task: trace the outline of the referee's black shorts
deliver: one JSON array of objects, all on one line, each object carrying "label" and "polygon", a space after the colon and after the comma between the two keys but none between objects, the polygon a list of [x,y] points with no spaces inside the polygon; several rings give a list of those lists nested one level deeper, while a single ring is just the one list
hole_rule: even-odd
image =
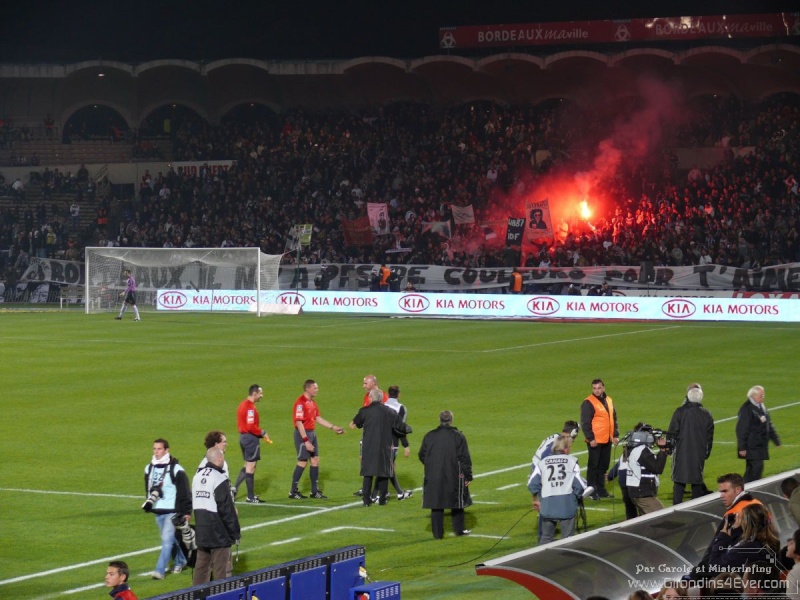
[{"label": "referee's black shorts", "polygon": [[297,461],[306,461],[315,456],[319,456],[319,448],[316,433],[314,430],[306,430],[306,435],[315,448],[313,453],[308,451],[297,429],[295,427],[294,434],[294,441],[297,452]]},{"label": "referee's black shorts", "polygon": [[255,462],[260,460],[260,438],[250,433],[240,433],[240,445],[245,463],[246,462]]}]

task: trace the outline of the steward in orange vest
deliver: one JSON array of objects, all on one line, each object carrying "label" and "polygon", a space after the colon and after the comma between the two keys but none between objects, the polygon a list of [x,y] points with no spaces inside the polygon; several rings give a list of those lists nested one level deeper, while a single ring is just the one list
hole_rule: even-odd
[{"label": "steward in orange vest", "polygon": [[510,286],[509,286],[511,293],[516,294],[522,293],[523,283],[523,279],[521,274],[516,267],[513,270],[511,277]]},{"label": "steward in orange vest", "polygon": [[595,488],[595,492],[590,497],[595,500],[610,496],[605,488],[606,474],[610,467],[611,451],[612,442],[617,444],[619,436],[617,417],[612,398],[606,395],[604,383],[600,378],[592,381],[592,394],[587,397],[581,405],[580,416],[580,425],[586,439],[588,455],[586,478],[588,485]]}]

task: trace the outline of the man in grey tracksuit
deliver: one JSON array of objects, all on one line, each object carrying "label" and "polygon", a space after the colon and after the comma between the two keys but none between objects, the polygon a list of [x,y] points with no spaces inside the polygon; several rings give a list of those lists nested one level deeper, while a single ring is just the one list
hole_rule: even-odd
[{"label": "man in grey tracksuit", "polygon": [[575,519],[579,506],[579,500],[583,495],[587,487],[580,475],[580,469],[577,459],[569,455],[570,445],[565,437],[554,441],[551,455],[542,459],[529,479],[528,488],[533,496],[533,507],[540,512],[542,519],[541,543],[548,543],[555,538],[556,527],[560,525],[562,538],[572,536],[575,526]]}]

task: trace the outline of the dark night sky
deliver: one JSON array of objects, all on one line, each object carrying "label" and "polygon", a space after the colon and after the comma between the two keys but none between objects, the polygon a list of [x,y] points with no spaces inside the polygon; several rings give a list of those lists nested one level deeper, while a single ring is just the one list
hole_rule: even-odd
[{"label": "dark night sky", "polygon": [[133,63],[162,58],[201,60],[235,57],[271,59],[310,59],[345,58],[374,55],[411,58],[438,53],[438,28],[443,26],[693,15],[763,13],[798,10],[796,0],[707,0],[592,2],[567,0],[547,2],[541,0],[427,1],[415,0],[399,3],[385,0],[309,2],[236,1],[200,0],[144,0],[135,3],[128,0],[75,0],[71,1],[7,0],[0,16],[0,62],[72,62],[99,58]]}]

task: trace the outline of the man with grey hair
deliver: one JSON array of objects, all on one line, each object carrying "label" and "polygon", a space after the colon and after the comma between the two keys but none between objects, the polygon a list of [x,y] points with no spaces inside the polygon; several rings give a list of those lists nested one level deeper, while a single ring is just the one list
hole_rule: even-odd
[{"label": "man with grey hair", "polygon": [[192,483],[192,492],[196,532],[197,556],[193,578],[193,585],[209,582],[212,578],[216,580],[230,577],[232,573],[231,546],[240,542],[240,527],[231,492],[230,481],[222,469],[225,461],[223,450],[212,446],[206,452],[206,464],[197,470]]},{"label": "man with grey hair", "polygon": [[691,494],[693,499],[709,493],[704,481],[704,464],[709,457],[712,449],[714,433],[714,421],[712,415],[702,404],[704,393],[699,383],[693,383],[688,386],[684,402],[674,412],[668,429],[676,438],[672,461],[673,505],[682,503],[687,484],[691,485]]},{"label": "man with grey hair", "polygon": [[394,437],[411,433],[411,427],[404,423],[401,416],[383,403],[384,392],[377,388],[369,391],[370,404],[360,409],[351,422],[351,427],[356,427],[363,430],[361,466],[360,473],[362,477],[363,502],[366,507],[376,502],[370,493],[374,477],[377,496],[377,500],[380,505],[386,505],[389,479],[394,474],[393,447]]},{"label": "man with grey hair", "polygon": [[760,479],[763,473],[764,461],[769,459],[768,445],[770,440],[779,448],[781,444],[780,439],[772,424],[764,403],[765,391],[764,386],[754,385],[747,393],[747,400],[740,408],[737,419],[736,431],[738,455],[747,462],[744,473],[744,482],[748,483]]},{"label": "man with grey hair", "polygon": [[472,480],[472,463],[466,438],[458,429],[452,426],[453,414],[449,409],[439,413],[440,423],[438,427],[425,435],[417,455],[424,466],[423,497],[423,508],[431,510],[431,528],[434,539],[442,539],[444,535],[444,509],[450,509],[452,513],[452,526],[456,536],[470,535],[470,530],[465,529],[465,518],[464,509],[472,504],[468,487]]}]

